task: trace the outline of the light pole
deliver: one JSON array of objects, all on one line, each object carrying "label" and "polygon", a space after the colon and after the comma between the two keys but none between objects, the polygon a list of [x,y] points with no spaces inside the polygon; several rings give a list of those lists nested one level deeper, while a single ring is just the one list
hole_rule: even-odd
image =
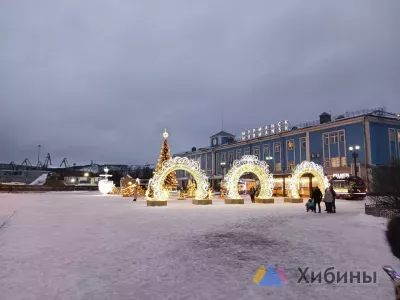
[{"label": "light pole", "polygon": [[265,157],[266,162],[267,160],[267,165],[268,165],[270,172],[271,170],[270,160],[271,162],[273,159],[273,157],[269,156],[267,157]]},{"label": "light pole", "polygon": [[38,160],[37,164],[39,167],[40,157],[40,150],[42,146],[40,144],[37,146],[38,150]]},{"label": "light pole", "polygon": [[226,162],[221,162],[220,164],[221,166],[223,175],[225,175],[225,172]]},{"label": "light pole", "polygon": [[352,153],[352,157],[354,161],[354,168],[355,176],[356,178],[358,174],[357,161],[358,155],[358,151],[360,148],[360,146],[358,145],[354,146],[350,146],[349,149]]}]

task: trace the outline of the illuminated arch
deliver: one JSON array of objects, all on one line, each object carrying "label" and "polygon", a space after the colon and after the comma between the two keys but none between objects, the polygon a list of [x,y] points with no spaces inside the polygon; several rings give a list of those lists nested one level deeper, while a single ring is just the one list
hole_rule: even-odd
[{"label": "illuminated arch", "polygon": [[163,188],[163,184],[168,174],[173,171],[180,170],[184,170],[190,173],[193,177],[196,182],[197,188],[195,195],[195,200],[202,200],[206,198],[208,194],[209,185],[208,178],[205,172],[201,169],[198,161],[191,160],[186,157],[176,157],[164,162],[162,168],[159,172],[155,173],[152,179],[150,179],[149,184],[150,187],[146,192],[146,198],[150,200],[149,194],[150,188],[154,191],[154,200],[160,200],[164,201],[168,200],[170,194],[168,190]]},{"label": "illuminated arch", "polygon": [[322,193],[324,193],[325,189],[329,187],[329,182],[327,178],[324,174],[323,167],[313,162],[303,161],[301,164],[297,165],[293,172],[292,177],[289,184],[289,189],[293,198],[299,198],[299,192],[298,194],[299,185],[301,177],[305,174],[311,174],[315,177],[317,181],[317,185],[321,190]]},{"label": "illuminated arch", "polygon": [[240,199],[240,197],[237,186],[240,178],[244,173],[254,173],[258,178],[260,182],[260,192],[258,198],[263,199],[271,198],[274,185],[274,180],[272,174],[270,174],[268,166],[265,161],[260,161],[256,156],[250,155],[245,155],[239,160],[235,160],[232,167],[224,178],[222,185],[224,187],[228,190],[227,197],[231,199]]}]

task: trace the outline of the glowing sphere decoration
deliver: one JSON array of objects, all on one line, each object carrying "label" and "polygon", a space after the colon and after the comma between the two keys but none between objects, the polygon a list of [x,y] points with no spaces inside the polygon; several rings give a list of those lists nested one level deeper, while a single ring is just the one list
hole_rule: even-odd
[{"label": "glowing sphere decoration", "polygon": [[98,187],[100,192],[105,195],[111,193],[113,189],[114,185],[113,182],[108,180],[108,177],[112,177],[113,176],[108,174],[109,169],[107,168],[104,169],[104,170],[106,174],[101,174],[100,177],[104,177],[104,179],[100,180],[98,183]]},{"label": "glowing sphere decoration", "polygon": [[98,187],[100,192],[105,195],[110,193],[113,189],[114,185],[112,181],[110,181],[107,179],[103,179],[98,182]]}]

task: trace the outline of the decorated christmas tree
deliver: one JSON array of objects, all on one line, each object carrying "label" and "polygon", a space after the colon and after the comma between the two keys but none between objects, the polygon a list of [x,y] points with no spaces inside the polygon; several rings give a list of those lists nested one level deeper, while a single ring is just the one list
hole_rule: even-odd
[{"label": "decorated christmas tree", "polygon": [[187,198],[193,198],[195,197],[196,189],[196,183],[190,179],[188,181],[186,196],[187,194]]},{"label": "decorated christmas tree", "polygon": [[[170,149],[168,143],[168,134],[165,128],[165,131],[163,135],[164,139],[163,144],[161,148],[160,154],[155,172],[157,173],[157,172],[161,171],[164,161],[166,161],[170,159],[171,158],[171,154]],[[178,182],[177,180],[175,171],[169,173],[166,178],[164,182],[164,188],[168,189],[169,190],[176,188],[178,186]]]}]

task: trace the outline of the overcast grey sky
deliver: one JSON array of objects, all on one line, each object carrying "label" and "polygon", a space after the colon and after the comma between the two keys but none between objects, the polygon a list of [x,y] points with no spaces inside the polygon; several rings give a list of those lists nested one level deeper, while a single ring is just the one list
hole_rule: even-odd
[{"label": "overcast grey sky", "polygon": [[50,151],[54,165],[59,164],[64,156],[72,163],[85,164],[93,160],[99,163],[155,163],[161,147],[163,128],[168,127],[171,152],[179,152],[208,145],[210,136],[221,129],[221,115],[224,115],[225,130],[239,135],[244,130],[287,119],[293,124],[314,120],[323,111],[336,113],[385,105],[390,111],[400,111],[400,0],[351,0],[345,1],[297,0],[275,1],[198,0],[194,1],[72,0],[2,0],[0,6],[0,161],[20,163],[26,156],[34,163],[37,159],[37,145],[41,143],[43,156]]}]

